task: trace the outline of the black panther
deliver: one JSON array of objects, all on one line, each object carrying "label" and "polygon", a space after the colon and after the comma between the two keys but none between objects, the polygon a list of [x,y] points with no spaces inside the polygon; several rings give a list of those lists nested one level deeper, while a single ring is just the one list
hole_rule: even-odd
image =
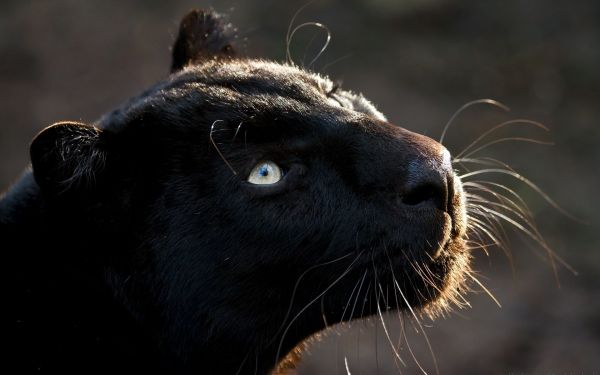
[{"label": "black panther", "polygon": [[344,89],[327,78],[293,65],[239,57],[233,45],[233,28],[214,12],[197,10],[184,17],[174,46],[171,76],[91,124],[60,122],[41,131],[30,144],[31,167],[0,200],[0,239],[2,246],[7,334],[3,335],[6,360],[3,365],[13,373],[65,373],[266,374],[276,370],[282,360],[307,338],[333,324],[370,316],[388,308],[433,313],[445,310],[463,287],[469,261],[466,240],[465,196],[447,150],[435,141],[392,124],[363,96]]}]

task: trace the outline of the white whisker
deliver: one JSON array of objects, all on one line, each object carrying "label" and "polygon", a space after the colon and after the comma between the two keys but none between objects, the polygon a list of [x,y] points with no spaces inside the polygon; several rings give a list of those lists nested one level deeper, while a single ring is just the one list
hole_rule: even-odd
[{"label": "white whisker", "polygon": [[441,135],[439,141],[439,143],[443,144],[444,139],[447,132],[449,128],[456,118],[464,111],[472,106],[480,104],[486,104],[494,106],[503,110],[507,112],[511,110],[508,107],[501,103],[495,100],[491,99],[480,99],[469,102],[465,104],[456,111],[451,117],[444,127]]},{"label": "white whisker", "polygon": [[546,131],[550,131],[547,127],[540,123],[535,121],[524,119],[515,119],[513,120],[505,121],[493,127],[485,132],[476,139],[459,153],[456,155],[455,159],[461,158],[467,151],[473,147],[479,142],[489,135],[498,130],[509,125],[532,125]]},{"label": "white whisker", "polygon": [[521,142],[525,142],[543,145],[554,145],[554,142],[540,140],[531,138],[521,137],[505,137],[503,138],[499,138],[492,141],[488,142],[468,153],[464,156],[467,158],[495,144],[512,141]]}]

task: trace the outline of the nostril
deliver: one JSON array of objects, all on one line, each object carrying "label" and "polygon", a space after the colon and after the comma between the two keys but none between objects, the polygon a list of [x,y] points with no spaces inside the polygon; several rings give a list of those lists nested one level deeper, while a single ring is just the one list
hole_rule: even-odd
[{"label": "nostril", "polygon": [[441,210],[446,210],[447,200],[447,192],[445,186],[440,185],[433,183],[427,183],[416,186],[403,195],[401,200],[404,204],[412,206],[421,205],[429,205]]}]

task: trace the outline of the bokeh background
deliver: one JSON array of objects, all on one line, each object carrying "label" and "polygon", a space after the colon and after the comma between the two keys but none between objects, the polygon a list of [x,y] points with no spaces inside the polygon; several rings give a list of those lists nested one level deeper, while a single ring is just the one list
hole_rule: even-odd
[{"label": "bokeh background", "polygon": [[[476,254],[475,266],[485,284],[502,304],[501,309],[482,291],[469,295],[472,306],[435,322],[426,321],[425,332],[431,342],[435,362],[421,332],[406,322],[406,336],[416,359],[428,373],[451,374],[600,374],[600,304],[599,201],[597,197],[600,175],[600,2],[593,0],[554,2],[542,0],[469,1],[465,0],[317,0],[309,4],[298,17],[297,22],[318,21],[330,28],[331,44],[310,68],[342,81],[345,88],[365,93],[394,123],[437,138],[448,119],[462,105],[474,99],[494,98],[511,107],[510,114],[488,106],[475,106],[460,116],[450,129],[445,143],[455,154],[483,132],[499,122],[513,118],[527,118],[545,123],[551,132],[513,129],[502,136],[533,136],[556,143],[552,146],[501,143],[480,154],[501,158],[543,188],[555,200],[586,224],[567,218],[526,187],[503,179],[527,199],[549,244],[578,272],[578,277],[559,266],[557,279],[546,257],[536,255],[540,251],[518,236],[511,236],[512,261],[498,249]],[[238,29],[238,43],[241,53],[283,61],[286,49],[285,34],[293,15],[307,1],[85,1],[4,1],[0,2],[0,191],[8,187],[27,165],[29,140],[43,127],[60,120],[94,121],[103,113],[167,75],[170,62],[169,50],[181,16],[190,8],[211,6],[228,14]],[[405,342],[399,350],[404,364],[397,363],[379,323],[372,320],[334,329],[314,340],[297,372],[301,374],[346,374],[346,366],[354,374],[408,374],[420,372]],[[299,30],[290,47],[297,64],[309,63],[323,44],[324,35],[317,27]],[[392,315],[386,319],[393,342],[401,338],[400,320]]]}]

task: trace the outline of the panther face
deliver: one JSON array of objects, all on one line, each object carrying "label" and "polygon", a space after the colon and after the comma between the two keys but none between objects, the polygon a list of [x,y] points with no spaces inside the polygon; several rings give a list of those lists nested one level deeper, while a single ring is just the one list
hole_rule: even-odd
[{"label": "panther face", "polygon": [[[302,340],[331,324],[373,315],[387,309],[423,308],[431,312],[446,308],[459,289],[470,258],[464,244],[466,225],[464,195],[447,150],[436,141],[392,124],[364,97],[336,86],[327,78],[291,65],[236,57],[226,37],[227,28],[213,15],[194,11],[185,18],[174,50],[173,75],[98,121],[94,126],[63,122],[43,131],[31,145],[34,176],[49,202],[49,212],[61,212],[87,238],[99,238],[94,251],[112,254],[96,258],[94,264],[117,299],[160,346],[177,368],[201,368],[233,374],[236,369],[269,369]],[[231,356],[232,361],[213,361]]]}]

